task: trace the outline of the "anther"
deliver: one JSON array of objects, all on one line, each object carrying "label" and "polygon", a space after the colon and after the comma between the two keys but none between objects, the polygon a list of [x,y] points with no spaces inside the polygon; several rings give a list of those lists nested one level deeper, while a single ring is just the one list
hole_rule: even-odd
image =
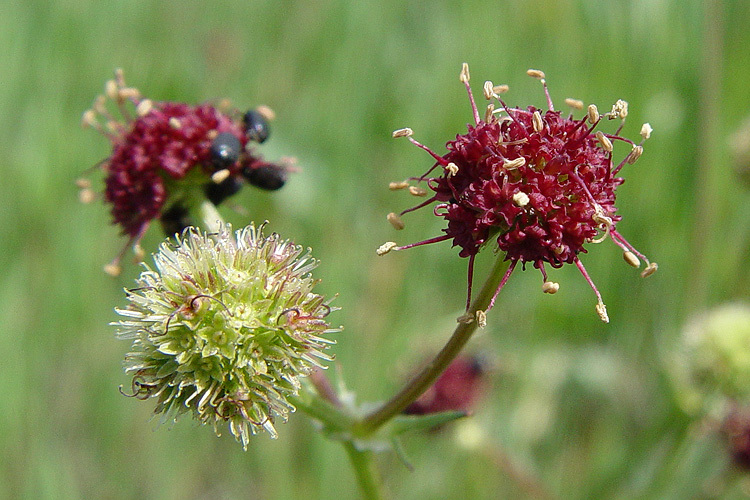
[{"label": "anther", "polygon": [[596,311],[599,317],[603,322],[608,323],[609,323],[609,318],[607,313],[606,306],[602,301],[598,302],[596,306]]},{"label": "anther", "polygon": [[413,130],[407,127],[408,128],[404,128],[396,130],[392,133],[392,137],[394,138],[405,137],[411,137],[413,134]]},{"label": "anther", "polygon": [[558,282],[545,281],[542,286],[542,290],[544,293],[551,294],[555,294],[559,290],[560,286]]},{"label": "anther", "polygon": [[95,193],[92,189],[88,188],[81,188],[78,194],[79,202],[84,204],[88,204],[94,201],[96,197]]},{"label": "anther", "polygon": [[486,313],[486,312],[481,310],[477,310],[475,314],[476,314],[476,320],[479,327],[480,328],[485,328],[487,324]]},{"label": "anther", "polygon": [[115,101],[119,98],[118,91],[119,90],[115,80],[108,80],[105,84],[105,93],[111,100]]},{"label": "anther", "polygon": [[127,87],[118,89],[118,94],[119,100],[123,101],[129,99],[135,100],[140,98],[140,93],[137,88],[130,87]]},{"label": "anther", "polygon": [[84,128],[89,127],[95,127],[98,123],[96,119],[96,113],[93,109],[89,109],[84,112],[82,116],[82,125]]},{"label": "anther", "polygon": [[502,84],[493,87],[493,92],[496,94],[507,93],[509,90],[509,86],[506,84]]},{"label": "anther", "polygon": [[521,208],[525,207],[531,201],[528,195],[522,191],[518,191],[518,192],[514,194],[512,198],[514,203]]},{"label": "anther", "polygon": [[459,169],[459,168],[455,163],[451,162],[445,166],[445,169],[448,177],[452,177],[456,175],[458,173]]},{"label": "anther", "polygon": [[613,106],[611,111],[608,115],[609,119],[619,118],[624,120],[628,113],[628,104],[625,100],[618,99]]},{"label": "anther", "polygon": [[468,83],[470,79],[469,67],[467,63],[462,63],[462,66],[460,74],[460,81],[464,83]]},{"label": "anther", "polygon": [[597,131],[595,135],[598,140],[602,146],[603,149],[608,152],[612,152],[613,148],[613,146],[610,140],[606,137],[602,131]]},{"label": "anther", "polygon": [[211,180],[216,184],[220,184],[228,178],[231,174],[229,170],[227,169],[222,169],[215,172],[211,175]]},{"label": "anther", "polygon": [[275,119],[276,115],[272,108],[266,105],[260,105],[254,109],[265,119],[269,121],[273,121]]},{"label": "anther", "polygon": [[589,123],[594,124],[598,121],[600,117],[597,106],[595,104],[591,104],[590,106],[589,104],[587,111],[587,115]]},{"label": "anther", "polygon": [[401,230],[404,229],[405,225],[404,223],[398,215],[392,212],[387,215],[387,219],[390,224],[397,230]]},{"label": "anther", "polygon": [[142,117],[146,115],[151,111],[153,107],[153,102],[149,99],[144,99],[138,104],[136,108],[136,112],[138,116]]},{"label": "anther", "polygon": [[483,91],[485,99],[489,100],[495,96],[494,87],[493,83],[492,82],[488,80],[489,81],[485,81],[483,87]]},{"label": "anther", "polygon": [[471,314],[467,312],[456,319],[457,322],[463,324],[471,324],[474,320],[474,315]]},{"label": "anther", "polygon": [[583,101],[576,99],[570,98],[566,98],[564,102],[568,106],[574,109],[578,110],[582,110],[584,106],[584,105]]},{"label": "anther", "polygon": [[406,189],[409,185],[410,184],[406,181],[402,181],[398,182],[390,182],[389,185],[389,189],[393,191],[398,190]]},{"label": "anther", "polygon": [[114,277],[119,276],[121,272],[121,268],[118,264],[111,263],[104,266],[104,272],[110,276]]},{"label": "anther", "polygon": [[541,115],[538,110],[533,112],[532,119],[534,131],[538,133],[542,131],[544,124]]},{"label": "anther", "polygon": [[540,79],[540,80],[545,78],[545,74],[543,71],[534,69],[531,69],[527,70],[527,75],[533,78]]},{"label": "anther", "polygon": [[641,273],[641,277],[644,278],[650,276],[655,273],[658,269],[658,265],[656,262],[652,262],[647,265],[647,266]]},{"label": "anther", "polygon": [[525,165],[526,161],[525,157],[521,156],[512,160],[505,160],[503,166],[507,170],[513,170],[521,167]]},{"label": "anther", "polygon": [[490,122],[493,116],[494,110],[495,112],[495,107],[493,103],[489,103],[491,104],[488,104],[485,112],[485,122]]},{"label": "anther", "polygon": [[398,246],[395,242],[387,242],[382,245],[376,250],[377,255],[380,256],[385,255]]},{"label": "anther", "polygon": [[649,123],[644,123],[641,129],[640,133],[641,137],[645,140],[650,138],[650,136],[653,131],[653,130]]},{"label": "anther", "polygon": [[623,254],[623,257],[626,263],[635,268],[639,268],[640,266],[640,261],[637,256],[633,253],[629,251],[625,251]]},{"label": "anther", "polygon": [[629,155],[628,154],[627,163],[629,164],[633,164],[639,159],[643,152],[643,147],[639,145],[635,145],[632,149]]},{"label": "anther", "polygon": [[426,189],[415,186],[410,186],[409,185],[408,190],[411,195],[419,197],[423,197],[427,195],[427,191]]},{"label": "anther", "polygon": [[180,129],[182,126],[181,121],[176,117],[172,117],[169,119],[169,123],[170,127],[176,130]]}]

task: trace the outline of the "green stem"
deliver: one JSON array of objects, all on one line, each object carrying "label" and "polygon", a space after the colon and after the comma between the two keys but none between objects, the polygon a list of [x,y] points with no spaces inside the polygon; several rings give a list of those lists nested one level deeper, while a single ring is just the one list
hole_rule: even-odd
[{"label": "green stem", "polygon": [[[405,385],[402,390],[376,410],[366,416],[357,426],[355,430],[358,435],[366,436],[372,434],[381,426],[400,413],[427,390],[457,356],[476,330],[478,325],[476,320],[469,323],[459,323],[451,337],[443,348],[428,365]],[[501,278],[508,266],[503,255],[499,255],[483,287],[470,306],[468,313],[473,315],[479,310],[486,310]]]},{"label": "green stem", "polygon": [[358,450],[354,444],[350,441],[341,442],[345,449],[356,474],[357,480],[365,499],[370,500],[379,500],[385,498],[379,477],[373,458],[373,452],[368,450]]}]

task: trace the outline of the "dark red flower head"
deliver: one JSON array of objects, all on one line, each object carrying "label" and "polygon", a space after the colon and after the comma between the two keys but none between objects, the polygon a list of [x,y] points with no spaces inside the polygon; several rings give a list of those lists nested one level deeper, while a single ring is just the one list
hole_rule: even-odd
[{"label": "dark red flower head", "polygon": [[[410,180],[425,183],[435,194],[417,206],[403,211],[400,215],[435,202],[434,213],[448,222],[444,235],[402,247],[391,244],[383,245],[379,253],[450,239],[461,249],[459,255],[469,258],[469,289],[467,304],[469,309],[474,258],[484,244],[493,240],[511,263],[497,291],[502,287],[519,261],[524,265],[530,262],[544,275],[544,292],[555,293],[560,286],[547,280],[545,263],[556,268],[568,263],[575,263],[594,290],[598,298],[597,311],[604,322],[609,320],[601,297],[577,256],[588,242],[601,242],[608,236],[624,250],[627,263],[639,267],[638,256],[648,263],[644,275],[652,274],[657,267],[633,248],[615,229],[621,217],[616,215],[615,190],[624,180],[616,176],[625,163],[634,163],[641,154],[643,141],[650,136],[651,128],[646,123],[641,130],[642,141],[638,144],[619,135],[627,115],[627,102],[618,101],[609,113],[600,116],[596,106],[590,105],[584,117],[577,119],[555,110],[542,72],[530,69],[528,74],[542,81],[549,109],[545,111],[532,106],[525,108],[509,108],[498,94],[507,90],[507,86],[494,86],[491,81],[484,84],[485,98],[498,102],[501,107],[488,106],[483,120],[480,116],[469,85],[468,65],[463,66],[461,76],[469,95],[475,122],[466,133],[447,143],[447,153],[441,156],[413,139],[411,129],[396,130],[394,137],[403,136],[432,155],[437,161],[425,175]],[[603,117],[620,120],[621,125],[613,135],[594,130]],[[613,166],[613,141],[629,144],[630,152],[617,166]],[[391,189],[408,188],[415,195],[426,195],[426,190],[404,183],[392,183]],[[399,216],[389,213],[389,219],[397,228],[403,226]],[[584,109],[580,101],[566,100],[575,109]],[[439,175],[431,176],[437,167]]]},{"label": "dark red flower head", "polygon": [[[105,93],[97,98],[93,107],[83,114],[83,125],[93,127],[110,139],[113,149],[111,155],[100,164],[106,175],[104,199],[110,204],[113,220],[129,238],[128,246],[138,243],[152,221],[159,218],[169,234],[189,224],[186,219],[172,220],[178,214],[185,216],[196,201],[205,198],[217,204],[238,191],[244,180],[264,189],[279,189],[285,182],[288,165],[267,163],[249,145],[250,141],[263,142],[268,136],[267,118],[271,117],[273,111],[264,107],[242,114],[235,110],[223,111],[211,104],[192,105],[166,101],[158,102],[143,98],[138,90],[125,85],[122,70],[116,70],[114,79],[107,82]],[[119,272],[119,261],[124,251],[108,266],[108,272]],[[122,117],[118,120],[107,106],[108,98]],[[88,192],[83,198],[91,199]]]}]

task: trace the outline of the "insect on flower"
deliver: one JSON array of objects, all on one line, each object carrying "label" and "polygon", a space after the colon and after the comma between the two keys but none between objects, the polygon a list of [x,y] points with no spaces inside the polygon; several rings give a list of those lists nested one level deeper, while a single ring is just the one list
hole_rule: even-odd
[{"label": "insect on flower", "polygon": [[[615,190],[625,180],[616,176],[624,165],[635,163],[643,151],[642,144],[653,132],[649,124],[643,125],[639,144],[620,135],[628,111],[626,101],[618,100],[609,112],[601,115],[595,105],[589,105],[583,118],[564,117],[560,111],[555,111],[543,72],[529,69],[528,75],[541,80],[548,105],[547,111],[529,105],[526,109],[508,107],[499,94],[508,91],[507,86],[484,82],[484,97],[499,104],[490,103],[482,119],[470,88],[468,65],[464,64],[459,77],[468,92],[474,120],[467,132],[446,143],[448,152],[441,156],[412,138],[412,130],[407,128],[394,131],[393,137],[405,137],[432,156],[436,162],[424,175],[389,185],[392,190],[407,189],[415,196],[427,196],[427,190],[408,181],[424,182],[433,195],[416,206],[387,217],[397,230],[404,226],[400,216],[435,202],[434,214],[448,222],[443,235],[403,246],[388,241],[378,249],[378,255],[450,239],[461,249],[459,255],[469,258],[468,273],[467,312],[470,306],[475,256],[484,245],[494,240],[510,264],[487,308],[492,307],[498,294],[519,262],[524,266],[529,262],[542,273],[544,293],[555,293],[560,285],[548,280],[545,263],[556,269],[570,262],[577,266],[597,297],[596,311],[603,321],[609,321],[602,297],[579,258],[586,243],[599,243],[609,238],[623,250],[625,262],[639,268],[641,259],[647,263],[642,277],[655,273],[657,266],[634,248],[615,228],[622,216],[616,215]],[[613,142],[622,142],[630,146],[630,152],[613,167]],[[604,117],[621,121],[614,134],[594,131]],[[569,99],[565,102],[574,109],[584,109],[581,101]],[[485,311],[477,311],[477,319],[481,324]],[[465,315],[460,320],[472,320]]]},{"label": "insect on flower", "polygon": [[[204,198],[217,205],[239,191],[245,182],[265,190],[277,190],[285,184],[288,172],[292,169],[291,160],[285,160],[278,164],[267,162],[251,147],[251,143],[263,143],[269,136],[268,120],[273,117],[273,112],[265,106],[242,113],[225,105],[200,104],[194,105],[168,101],[154,101],[144,98],[138,90],[125,84],[122,70],[117,69],[114,78],[106,83],[104,94],[97,97],[92,108],[83,113],[82,125],[98,130],[112,142],[112,154],[99,164],[105,175],[104,199],[110,205],[113,220],[129,238],[122,252],[104,269],[111,274],[119,274],[119,263],[131,244],[138,254],[138,244],[153,220],[159,219],[167,235],[178,233],[191,224],[189,214]],[[87,180],[78,181],[82,201],[90,201],[95,198]]]}]

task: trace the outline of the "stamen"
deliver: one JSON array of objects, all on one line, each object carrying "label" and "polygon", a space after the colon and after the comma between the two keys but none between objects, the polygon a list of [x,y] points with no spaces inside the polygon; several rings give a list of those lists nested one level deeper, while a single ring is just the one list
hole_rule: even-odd
[{"label": "stamen", "polygon": [[266,105],[258,105],[255,109],[263,118],[269,121],[273,121],[276,117],[275,111],[270,107]]},{"label": "stamen", "polygon": [[545,281],[542,286],[542,290],[544,293],[551,294],[556,294],[560,287],[559,283],[549,281]]},{"label": "stamen", "polygon": [[623,257],[626,263],[635,268],[639,268],[640,266],[640,261],[637,256],[633,253],[629,251],[625,251],[623,254]]},{"label": "stamen", "polygon": [[148,114],[153,108],[153,102],[149,99],[144,99],[138,104],[136,108],[136,112],[139,117],[142,117]]},{"label": "stamen", "polygon": [[486,312],[481,310],[477,310],[475,314],[476,314],[476,320],[479,327],[480,328],[485,328],[487,324]]},{"label": "stamen", "polygon": [[406,189],[409,185],[410,184],[406,181],[403,181],[399,182],[390,182],[389,185],[389,189],[393,191],[398,190]]},{"label": "stamen", "polygon": [[470,78],[468,63],[463,63],[462,68],[460,74],[460,79],[464,84],[466,88],[469,98],[476,125],[480,123],[480,118],[478,110],[471,89],[469,82]]},{"label": "stamen", "polygon": [[396,130],[392,133],[392,137],[394,138],[405,137],[409,137],[413,135],[413,131],[412,129],[407,127],[408,128],[404,128]]},{"label": "stamen", "polygon": [[541,115],[538,110],[534,112],[532,116],[532,120],[534,131],[538,133],[542,131],[544,124]]},{"label": "stamen", "polygon": [[512,160],[505,160],[503,166],[507,170],[514,170],[523,166],[527,163],[525,157],[521,156]]},{"label": "stamen", "polygon": [[117,84],[115,80],[108,80],[105,84],[105,93],[110,100],[115,101],[119,99],[118,90],[119,90]]},{"label": "stamen", "polygon": [[564,102],[565,102],[565,104],[574,109],[578,110],[582,110],[584,106],[584,105],[583,101],[576,99],[570,98],[566,98]]},{"label": "stamen", "polygon": [[451,162],[445,166],[445,169],[448,177],[452,177],[456,175],[458,173],[459,169],[459,168],[455,163]]},{"label": "stamen", "polygon": [[603,149],[608,152],[612,152],[613,148],[613,146],[610,140],[606,137],[602,131],[597,131],[595,135],[598,140],[602,146]]},{"label": "stamen", "polygon": [[401,230],[404,229],[405,225],[404,223],[398,215],[392,212],[387,215],[387,219],[390,224],[397,230]]},{"label": "stamen", "polygon": [[506,84],[500,84],[502,85],[497,85],[493,87],[493,92],[496,94],[507,93],[509,90],[509,86]]},{"label": "stamen", "polygon": [[462,63],[462,66],[460,74],[460,81],[463,83],[469,83],[470,79],[470,76],[468,63]]},{"label": "stamen", "polygon": [[589,123],[593,124],[597,123],[600,117],[597,106],[594,104],[590,104],[588,108],[587,116]]},{"label": "stamen", "polygon": [[415,186],[409,186],[408,189],[409,193],[414,196],[419,197],[423,197],[427,195],[427,191],[426,189]]},{"label": "stamen", "polygon": [[485,99],[489,100],[493,97],[495,96],[494,89],[493,91],[494,86],[492,82],[492,81],[487,80],[489,81],[485,81],[483,87],[483,91]]},{"label": "stamen", "polygon": [[519,260],[513,260],[510,264],[499,284],[485,312],[489,312],[489,311],[494,305],[496,299],[499,293],[506,283],[508,279],[513,271],[518,261]]},{"label": "stamen", "polygon": [[231,174],[229,170],[227,169],[221,169],[212,174],[211,179],[214,183],[219,184],[221,183],[228,178]]},{"label": "stamen", "polygon": [[618,99],[613,106],[611,111],[608,115],[609,119],[619,118],[624,120],[628,114],[628,104],[625,100]]},{"label": "stamen", "polygon": [[540,80],[545,78],[545,74],[543,71],[534,69],[531,69],[527,70],[527,75],[533,78],[540,79]]},{"label": "stamen", "polygon": [[493,103],[491,103],[487,105],[485,112],[484,122],[490,122],[493,117],[493,114],[495,110],[495,107]]},{"label": "stamen", "polygon": [[609,320],[606,311],[606,307],[604,304],[600,293],[591,279],[581,261],[576,257],[574,261],[579,270],[582,274],[590,286],[593,290],[598,300],[596,308],[597,313],[602,321],[608,324]]},{"label": "stamen", "polygon": [[182,124],[180,120],[176,117],[171,117],[169,120],[169,124],[171,128],[177,130],[181,128]]},{"label": "stamen", "polygon": [[641,277],[644,278],[648,277],[655,273],[658,269],[658,265],[656,262],[652,262],[648,264],[648,266],[641,273]]},{"label": "stamen", "polygon": [[519,191],[513,195],[512,199],[513,199],[514,204],[521,208],[525,207],[530,201],[529,196],[525,193],[523,191]]},{"label": "stamen", "polygon": [[640,133],[641,137],[645,140],[650,138],[650,136],[653,131],[653,130],[649,123],[644,123],[641,129]]},{"label": "stamen", "polygon": [[627,158],[627,163],[629,164],[633,164],[639,159],[643,152],[643,147],[639,145],[635,145],[632,149],[630,153]]},{"label": "stamen", "polygon": [[398,247],[397,243],[393,242],[387,242],[382,245],[376,250],[377,255],[380,256],[384,255],[388,253],[393,249]]}]

